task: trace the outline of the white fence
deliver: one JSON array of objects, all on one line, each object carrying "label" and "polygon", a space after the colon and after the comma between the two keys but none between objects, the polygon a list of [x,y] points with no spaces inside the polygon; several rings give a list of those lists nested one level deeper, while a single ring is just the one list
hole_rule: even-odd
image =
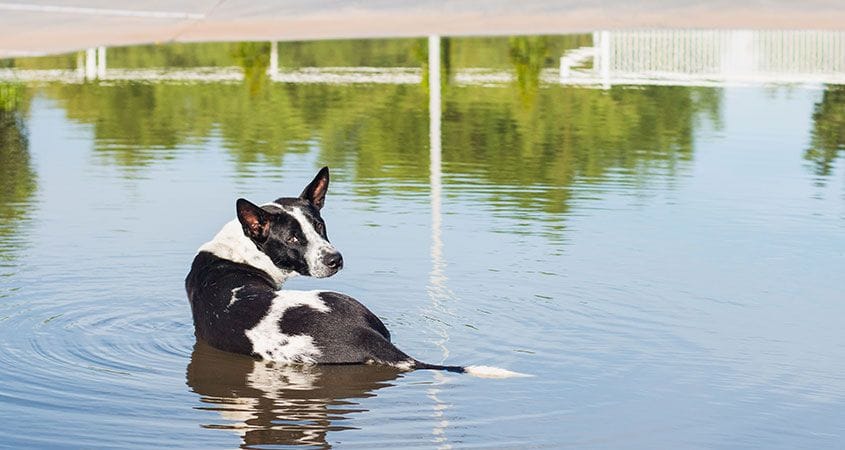
[{"label": "white fence", "polygon": [[[818,83],[839,84],[845,83],[845,32],[821,31],[682,30],[655,30],[651,31],[601,31],[593,34],[593,46],[570,51],[561,58],[560,82],[566,84],[599,84],[607,86],[617,84],[672,84],[695,85],[791,83],[814,84]],[[583,68],[591,58],[592,67]]]}]

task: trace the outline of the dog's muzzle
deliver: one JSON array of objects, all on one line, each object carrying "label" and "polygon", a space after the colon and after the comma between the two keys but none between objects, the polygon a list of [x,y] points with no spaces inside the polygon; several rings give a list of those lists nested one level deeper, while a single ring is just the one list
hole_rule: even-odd
[{"label": "dog's muzzle", "polygon": [[311,269],[312,276],[319,278],[323,278],[331,276],[337,273],[341,269],[343,268],[343,259],[341,254],[335,250],[324,254],[320,257],[318,267]]}]

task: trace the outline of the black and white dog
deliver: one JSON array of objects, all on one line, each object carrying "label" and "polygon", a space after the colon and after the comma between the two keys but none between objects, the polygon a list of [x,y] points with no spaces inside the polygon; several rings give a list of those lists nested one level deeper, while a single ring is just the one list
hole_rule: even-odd
[{"label": "black and white dog", "polygon": [[390,334],[380,319],[355,299],[340,293],[325,291],[300,291],[280,290],[285,281],[296,274],[321,278],[332,276],[343,267],[342,255],[327,239],[326,226],[320,215],[329,183],[329,171],[325,166],[297,198],[279,198],[275,202],[258,206],[244,199],[236,201],[237,220],[232,220],[209,242],[200,247],[186,280],[186,287],[192,310],[196,337],[221,350],[249,355],[273,362],[307,364],[387,364],[404,370],[433,369],[491,377],[503,377],[519,375],[506,370],[484,366],[446,366],[423,363],[407,355],[391,343]]}]

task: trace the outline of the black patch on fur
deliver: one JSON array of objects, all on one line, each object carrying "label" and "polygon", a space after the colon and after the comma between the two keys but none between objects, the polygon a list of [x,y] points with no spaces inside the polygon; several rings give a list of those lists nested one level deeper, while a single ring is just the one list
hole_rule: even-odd
[{"label": "black patch on fur", "polygon": [[297,307],[286,310],[280,322],[281,329],[284,333],[294,335],[304,334],[313,337],[316,346],[323,352],[316,362],[325,363],[363,363],[369,360],[385,363],[396,363],[410,359],[390,342],[390,334],[379,318],[360,303],[351,297],[333,292],[320,292],[319,297],[331,311],[321,312],[306,306]]},{"label": "black patch on fur", "polygon": [[[191,271],[186,279],[186,288],[191,307],[195,328],[196,337],[219,349],[237,353],[252,354],[252,344],[243,332],[252,328],[266,315],[275,296],[275,285],[266,273],[253,267],[220,258],[208,252],[202,251],[195,257]],[[235,295],[240,299],[230,306],[234,288],[240,288]]]}]

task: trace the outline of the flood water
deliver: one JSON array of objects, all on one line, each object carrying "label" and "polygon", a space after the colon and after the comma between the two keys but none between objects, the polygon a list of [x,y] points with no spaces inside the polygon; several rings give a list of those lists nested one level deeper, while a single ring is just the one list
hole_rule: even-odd
[{"label": "flood water", "polygon": [[[520,40],[504,40],[512,48],[497,60],[518,72],[514,82],[493,85],[442,83],[441,159],[432,158],[428,84],[302,84],[271,82],[254,70],[241,82],[164,82],[0,83],[0,446],[11,448],[399,448],[838,448],[845,439],[845,167],[845,88],[755,86],[733,87],[616,86],[604,89],[541,83],[530,56],[520,59]],[[292,279],[285,288],[337,290],[358,298],[386,323],[400,349],[427,363],[493,365],[531,374],[530,378],[493,380],[427,371],[404,373],[380,367],[278,367],[217,351],[196,342],[183,282],[196,249],[234,217],[234,200],[242,196],[259,203],[299,192],[323,164],[331,168],[332,180],[323,214],[331,241],[344,253],[345,269],[331,279]],[[418,43],[386,42],[355,51],[365,61],[334,60],[326,42],[315,52],[287,53],[304,59],[324,55],[322,63],[397,66],[413,63]],[[133,55],[160,55],[169,64],[211,57],[209,47],[164,47]],[[500,55],[494,41],[452,42],[451,65],[473,56]],[[227,50],[225,58],[250,58]]]}]

